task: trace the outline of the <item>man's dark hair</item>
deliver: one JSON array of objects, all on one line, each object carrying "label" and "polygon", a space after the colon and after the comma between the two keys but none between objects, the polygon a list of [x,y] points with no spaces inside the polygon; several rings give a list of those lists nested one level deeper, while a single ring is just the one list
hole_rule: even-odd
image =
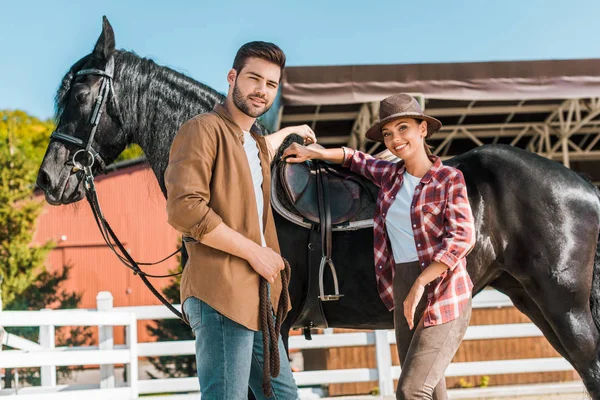
[{"label": "man's dark hair", "polygon": [[254,41],[245,44],[239,49],[234,59],[233,68],[239,73],[243,68],[248,58],[257,58],[265,60],[279,66],[282,72],[285,67],[286,57],[282,50],[276,45],[270,42]]}]

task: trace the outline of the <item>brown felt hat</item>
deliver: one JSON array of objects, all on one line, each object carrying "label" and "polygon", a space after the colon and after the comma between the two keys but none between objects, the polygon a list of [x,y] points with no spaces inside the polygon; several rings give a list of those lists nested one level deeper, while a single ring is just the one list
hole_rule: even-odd
[{"label": "brown felt hat", "polygon": [[386,98],[380,102],[379,117],[379,121],[374,124],[366,133],[366,137],[372,140],[380,142],[384,141],[381,129],[387,123],[393,120],[401,118],[413,118],[427,121],[427,128],[428,132],[426,138],[428,138],[435,132],[439,130],[442,126],[441,122],[437,119],[427,115],[423,114],[420,104],[414,97],[404,93],[400,93]]}]

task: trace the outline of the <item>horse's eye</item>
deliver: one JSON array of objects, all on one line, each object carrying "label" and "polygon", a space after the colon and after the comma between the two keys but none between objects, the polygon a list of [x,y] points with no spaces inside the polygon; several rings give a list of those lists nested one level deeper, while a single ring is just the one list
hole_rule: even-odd
[{"label": "horse's eye", "polygon": [[75,96],[76,100],[81,104],[85,104],[89,95],[89,91],[81,91],[75,94]]}]

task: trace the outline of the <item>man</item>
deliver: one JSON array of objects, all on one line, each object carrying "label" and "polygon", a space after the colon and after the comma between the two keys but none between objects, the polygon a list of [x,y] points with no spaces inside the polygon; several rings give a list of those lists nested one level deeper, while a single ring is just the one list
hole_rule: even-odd
[{"label": "man", "polygon": [[[171,147],[169,164],[165,174],[168,220],[174,228],[197,241],[185,243],[190,258],[181,279],[181,298],[183,313],[196,336],[196,357],[202,399],[246,399],[248,384],[257,398],[265,398],[261,389],[263,360],[262,337],[259,320],[259,285],[261,276],[269,282],[271,304],[275,310],[282,290],[280,272],[284,267],[279,248],[270,202],[270,157],[289,133],[297,133],[309,144],[317,141],[309,126],[289,127],[264,137],[259,135],[256,118],[268,111],[274,101],[285,64],[285,55],[275,44],[263,42],[250,42],[241,47],[227,76],[229,88],[226,100],[211,112],[199,115],[186,122],[177,134]],[[297,390],[280,336],[278,349],[282,355],[279,376],[271,380],[275,399],[297,399]]]}]

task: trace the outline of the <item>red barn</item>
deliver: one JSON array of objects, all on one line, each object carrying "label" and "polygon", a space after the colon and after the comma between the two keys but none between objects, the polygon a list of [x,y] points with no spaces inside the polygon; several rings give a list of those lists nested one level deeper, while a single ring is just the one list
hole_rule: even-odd
[{"label": "red barn", "polygon": [[[47,259],[48,268],[55,271],[65,265],[73,266],[70,277],[64,289],[84,294],[80,308],[96,308],[96,294],[101,291],[110,291],[114,297],[114,306],[136,306],[161,304],[137,276],[120,262],[103,240],[87,202],[82,201],[75,204],[57,207],[46,204],[39,220],[34,239],[34,243],[42,243],[50,239],[58,243]],[[149,165],[142,159],[117,164],[108,174],[97,177],[96,183],[100,205],[104,214],[118,237],[134,259],[139,262],[155,262],[174,252],[177,248],[180,235],[167,224],[166,202]],[[166,274],[180,264],[176,256],[158,265],[141,268],[155,274]],[[170,283],[170,279],[149,279],[159,291]],[[138,326],[139,341],[150,340],[143,326]],[[37,191],[36,196],[43,199],[43,194]]]}]

